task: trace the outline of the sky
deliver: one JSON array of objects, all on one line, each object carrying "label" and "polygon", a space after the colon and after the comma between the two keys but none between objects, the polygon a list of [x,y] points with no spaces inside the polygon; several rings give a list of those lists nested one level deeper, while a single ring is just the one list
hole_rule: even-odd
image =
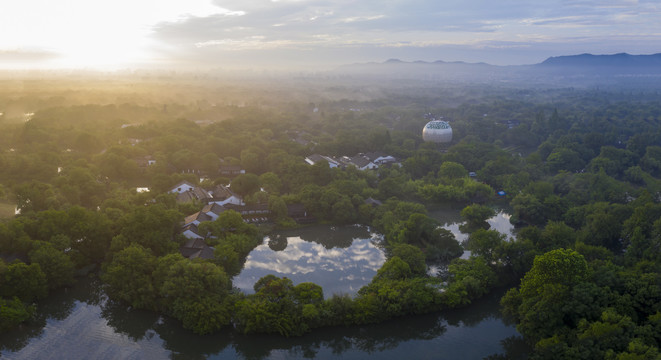
[{"label": "sky", "polygon": [[344,64],[383,61],[394,58],[403,60],[484,62],[496,65],[514,65],[539,63],[548,57],[586,53],[607,54],[626,52],[632,54],[661,53],[661,3],[657,0],[281,0],[5,0],[0,5],[0,69],[62,69],[77,68],[107,70],[148,68],[194,70],[223,69],[326,70]]}]

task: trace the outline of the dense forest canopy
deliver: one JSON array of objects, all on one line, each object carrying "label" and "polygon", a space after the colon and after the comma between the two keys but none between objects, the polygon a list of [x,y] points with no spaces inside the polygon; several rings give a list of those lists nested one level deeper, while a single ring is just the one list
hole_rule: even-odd
[{"label": "dense forest canopy", "polygon": [[[91,78],[3,79],[0,94],[0,197],[3,219],[0,223],[0,331],[9,331],[29,319],[51,290],[71,285],[81,274],[98,274],[111,299],[169,315],[197,334],[214,333],[232,327],[246,333],[276,333],[294,337],[324,326],[345,326],[379,322],[394,317],[463,307],[499,287],[511,288],[502,299],[502,308],[534,350],[530,357],[542,359],[658,359],[661,334],[661,109],[657,92],[515,86],[390,82],[354,83],[333,78],[233,82],[207,77],[129,75]],[[369,225],[383,234],[387,260],[373,279],[354,296],[324,296],[321,286],[270,276],[258,280],[250,296],[233,289],[232,281],[250,252],[272,228],[300,227],[287,208],[299,204],[318,222]],[[184,218],[204,209],[201,201],[180,202],[170,189],[183,182],[208,190],[227,185],[248,205],[264,205],[270,214],[267,224],[249,224],[238,211],[229,210],[197,226],[214,253],[210,260],[188,259],[179,251],[189,241],[182,232]],[[377,152],[396,157],[396,164],[363,171],[355,167],[331,168],[328,161],[306,164],[305,158],[318,153],[332,158]],[[461,206],[468,240],[461,244],[426,213],[429,208],[449,203]],[[453,142],[441,145],[422,142],[421,132],[429,114],[441,116],[453,126]],[[517,237],[508,239],[485,223],[497,202],[512,207]],[[430,276],[426,265],[437,260],[449,263],[447,272]],[[227,175],[220,170],[234,166],[245,173]],[[468,259],[457,258],[466,250],[472,251]]]}]

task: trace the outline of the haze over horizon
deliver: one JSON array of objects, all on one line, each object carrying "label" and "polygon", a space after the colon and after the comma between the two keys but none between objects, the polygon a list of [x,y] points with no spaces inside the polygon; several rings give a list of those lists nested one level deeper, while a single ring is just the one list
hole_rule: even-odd
[{"label": "haze over horizon", "polygon": [[627,53],[634,54],[651,54],[661,52],[661,4],[646,0],[568,0],[534,3],[518,0],[494,2],[483,0],[451,1],[417,0],[412,1],[396,0],[388,2],[337,0],[192,0],[184,2],[172,0],[134,0],[96,1],[74,0],[59,2],[44,0],[25,0],[4,5],[0,14],[0,69],[78,69],[109,70],[142,68],[196,70],[245,68],[283,70],[326,70],[346,63],[381,61],[391,58],[404,60],[484,62],[495,65],[515,65],[539,63],[549,57],[584,53],[601,54]]}]

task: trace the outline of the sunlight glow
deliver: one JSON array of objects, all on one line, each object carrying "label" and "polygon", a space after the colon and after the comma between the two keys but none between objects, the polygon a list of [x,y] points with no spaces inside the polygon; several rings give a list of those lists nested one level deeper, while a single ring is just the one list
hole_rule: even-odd
[{"label": "sunlight glow", "polygon": [[52,67],[67,68],[86,67],[108,69],[151,60],[149,50],[157,45],[150,37],[152,27],[159,23],[181,21],[190,17],[206,17],[217,14],[226,15],[241,15],[213,5],[210,0],[188,0],[184,2],[175,0],[118,0],[111,2],[103,2],[80,0],[59,1],[39,0],[21,0],[5,6],[11,7],[10,11],[0,11],[0,51],[22,51],[45,52],[53,55],[51,62]]}]

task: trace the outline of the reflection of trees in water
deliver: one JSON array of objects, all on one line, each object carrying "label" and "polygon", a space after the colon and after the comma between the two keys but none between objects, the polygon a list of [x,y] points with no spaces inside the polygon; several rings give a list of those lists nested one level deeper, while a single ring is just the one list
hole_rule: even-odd
[{"label": "reflection of trees in water", "polygon": [[335,355],[340,355],[350,350],[374,353],[395,348],[403,342],[414,340],[430,340],[442,335],[446,329],[442,323],[442,319],[437,315],[418,316],[398,318],[387,323],[364,326],[341,327],[317,329],[301,338],[284,338],[279,336],[259,335],[237,335],[234,339],[234,347],[241,357],[248,359],[264,359],[272,356],[273,351],[285,351],[292,357],[315,358],[321,349],[328,349]]},{"label": "reflection of trees in water", "polygon": [[22,325],[19,328],[3,334],[0,334],[0,351],[8,351],[15,352],[19,351],[29,344],[32,339],[42,335],[46,323],[45,319],[38,319]]},{"label": "reflection of trees in water", "polygon": [[464,223],[458,226],[459,230],[463,233],[469,234],[475,231],[480,229],[489,230],[491,226],[487,221],[482,221],[484,222],[474,223]]},{"label": "reflection of trees in water", "polygon": [[359,238],[370,238],[371,236],[367,227],[361,226],[325,226],[313,226],[287,231],[278,232],[276,236],[293,237],[299,237],[303,240],[309,242],[313,242],[323,245],[326,249],[339,248],[347,248],[352,245],[354,239]]},{"label": "reflection of trees in water", "polygon": [[138,341],[142,339],[147,335],[153,336],[152,328],[157,321],[159,316],[157,313],[143,310],[129,310],[129,305],[117,301],[107,300],[101,307],[101,315],[107,322],[108,326],[112,327],[115,332],[121,334],[128,336],[133,341]]},{"label": "reflection of trees in water", "polygon": [[179,321],[166,316],[162,316],[153,329],[160,337],[164,341],[163,347],[171,352],[170,359],[205,359],[226,349],[232,342],[231,334],[232,330],[229,328],[223,328],[219,333],[203,336],[194,334],[190,331],[183,329]]},{"label": "reflection of trees in water", "polygon": [[431,316],[419,316],[398,318],[390,321],[394,324],[377,324],[366,328],[354,337],[354,345],[360,350],[369,353],[378,352],[395,348],[401,343],[413,340],[430,340],[438,337],[445,333],[447,329],[443,322],[441,317],[437,314],[431,314]]},{"label": "reflection of trees in water", "polygon": [[502,318],[499,307],[499,300],[504,293],[504,290],[495,290],[488,295],[480,299],[475,301],[468,307],[455,309],[443,312],[443,315],[450,326],[465,326],[472,327],[477,325],[484,320],[488,318]]},{"label": "reflection of trees in water", "polygon": [[82,287],[78,285],[68,288],[64,288],[56,290],[50,293],[48,298],[37,303],[37,310],[33,319],[21,325],[17,328],[4,334],[0,335],[0,350],[16,352],[19,351],[29,344],[32,339],[41,336],[46,325],[49,319],[60,320],[64,320],[70,315],[74,308],[76,302],[86,293],[80,289],[88,286],[85,283]]},{"label": "reflection of trees in water", "polygon": [[[18,351],[28,345],[33,338],[41,335],[48,318],[63,319],[70,315],[77,301],[81,301],[81,295],[87,293],[86,299],[98,303],[101,308],[101,315],[116,332],[127,336],[133,341],[148,339],[157,334],[163,342],[162,347],[171,352],[171,359],[203,359],[223,353],[232,358],[261,359],[270,358],[279,352],[285,357],[313,358],[330,351],[337,356],[347,353],[360,353],[373,354],[396,348],[403,343],[418,340],[432,340],[451,330],[451,326],[474,326],[487,318],[499,318],[498,301],[503,292],[495,292],[484,299],[475,302],[466,308],[440,313],[397,318],[388,322],[367,326],[337,327],[316,329],[311,333],[299,338],[286,338],[276,335],[243,335],[228,327],[215,335],[199,336],[182,328],[180,321],[148,311],[129,310],[127,305],[107,300],[98,279],[84,281],[68,290],[54,293],[45,304],[41,305],[36,320],[15,331],[0,336],[0,351]],[[494,355],[493,359],[524,359],[530,351],[520,337],[512,337],[502,340],[504,356]],[[61,341],[76,341],[64,337]]]},{"label": "reflection of trees in water", "polygon": [[498,354],[490,355],[484,359],[491,360],[523,360],[528,359],[533,350],[527,342],[520,336],[510,336],[500,341],[504,350],[504,354]]},{"label": "reflection of trees in water", "polygon": [[285,250],[288,244],[287,236],[286,236],[282,234],[273,234],[269,236],[268,245],[269,248],[274,251],[281,251]]},{"label": "reflection of trees in water", "polygon": [[323,348],[338,356],[350,350],[374,353],[395,348],[403,342],[414,340],[430,340],[442,335],[446,331],[442,317],[437,314],[433,315],[398,318],[388,323],[359,327],[340,327],[316,329],[311,333],[299,338],[285,338],[281,336],[260,334],[246,335],[227,329],[218,334],[207,336],[198,336],[182,329],[178,321],[165,317],[155,325],[154,329],[164,342],[164,347],[172,352],[172,359],[203,359],[227,350],[230,345],[240,358],[251,359],[265,359],[273,357],[274,352],[285,352],[284,357],[315,358]]}]

